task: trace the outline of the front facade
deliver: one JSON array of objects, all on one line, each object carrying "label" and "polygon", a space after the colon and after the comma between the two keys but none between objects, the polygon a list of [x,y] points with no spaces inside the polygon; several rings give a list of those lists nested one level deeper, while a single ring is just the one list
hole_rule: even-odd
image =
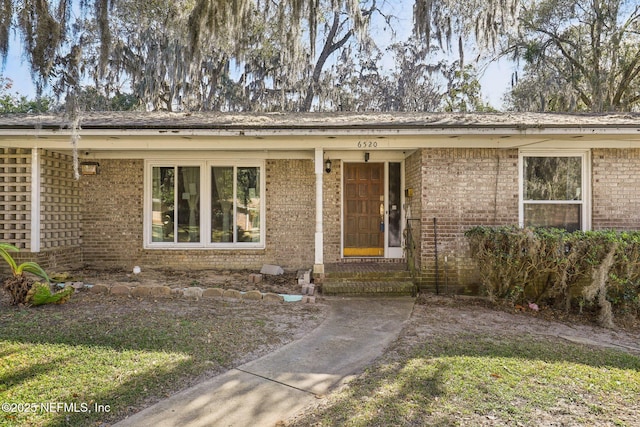
[{"label": "front facade", "polygon": [[96,268],[166,267],[179,268],[259,269],[264,264],[277,264],[287,269],[313,268],[317,279],[322,278],[327,266],[344,263],[369,262],[414,265],[418,284],[431,290],[438,282],[460,292],[474,292],[478,283],[463,233],[475,225],[559,226],[569,229],[601,229],[634,230],[640,227],[640,116],[374,114],[316,115],[265,114],[261,115],[107,113],[84,117],[78,147],[81,177],[75,180],[69,130],[60,127],[59,116],[0,116],[1,240],[21,247],[21,257],[35,260],[48,268],[86,265]]}]

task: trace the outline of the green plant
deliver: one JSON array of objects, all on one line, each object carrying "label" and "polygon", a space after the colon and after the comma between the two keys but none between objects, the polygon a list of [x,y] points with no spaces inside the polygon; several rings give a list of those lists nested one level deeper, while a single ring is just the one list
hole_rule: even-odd
[{"label": "green plant", "polygon": [[26,296],[26,302],[31,305],[35,306],[53,303],[54,304],[61,304],[69,300],[74,291],[73,287],[68,285],[63,290],[53,293],[49,284],[39,282],[35,282],[31,287]]},{"label": "green plant", "polygon": [[538,303],[542,301],[569,309],[576,304],[581,310],[594,304],[598,307],[600,324],[613,327],[613,312],[636,315],[640,312],[640,232],[590,231],[568,232],[564,230],[544,228],[521,228],[509,226],[505,227],[474,227],[465,232],[470,248],[472,257],[476,260],[483,286],[490,297],[520,302],[530,301]]},{"label": "green plant", "polygon": [[26,302],[27,294],[32,287],[33,281],[24,274],[28,272],[44,279],[48,282],[50,281],[48,275],[40,265],[34,262],[30,261],[18,264],[10,253],[20,251],[17,247],[8,243],[0,242],[0,256],[8,263],[12,276],[6,279],[3,284],[3,288],[10,294],[12,301],[10,302],[14,305],[22,304]]}]

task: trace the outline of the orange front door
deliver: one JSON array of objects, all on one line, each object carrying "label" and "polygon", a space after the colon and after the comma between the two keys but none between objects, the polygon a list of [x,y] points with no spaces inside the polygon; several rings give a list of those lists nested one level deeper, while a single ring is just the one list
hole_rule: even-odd
[{"label": "orange front door", "polygon": [[384,256],[384,163],[345,163],[344,244],[344,256]]}]

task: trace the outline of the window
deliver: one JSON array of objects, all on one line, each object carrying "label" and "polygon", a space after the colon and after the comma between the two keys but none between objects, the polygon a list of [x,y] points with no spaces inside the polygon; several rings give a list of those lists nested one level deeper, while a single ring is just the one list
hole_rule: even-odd
[{"label": "window", "polygon": [[211,208],[212,216],[211,221],[212,227],[211,242],[235,243],[242,242],[260,242],[261,203],[260,190],[260,170],[256,167],[240,167],[216,166],[211,168],[212,189]]},{"label": "window", "polygon": [[200,242],[200,209],[199,198],[200,194],[199,175],[199,167],[154,167],[152,174],[152,242]]},{"label": "window", "polygon": [[520,225],[527,227],[552,227],[565,229],[569,231],[589,229],[589,211],[588,206],[589,196],[588,152],[569,150],[554,152],[541,152],[529,151],[521,152],[520,159],[520,174],[521,178],[520,197]]},{"label": "window", "polygon": [[240,164],[230,164],[220,165],[207,162],[172,164],[149,161],[146,168],[147,178],[145,188],[145,241],[147,247],[219,247],[223,248],[244,247],[264,247],[264,198],[262,194],[263,182],[262,165]]}]

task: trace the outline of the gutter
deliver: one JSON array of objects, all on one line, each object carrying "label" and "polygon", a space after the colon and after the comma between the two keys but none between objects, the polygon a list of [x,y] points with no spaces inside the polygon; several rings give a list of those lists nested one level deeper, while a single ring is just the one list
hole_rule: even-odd
[{"label": "gutter", "polygon": [[[129,128],[84,126],[78,131],[81,136],[121,137],[150,136],[227,137],[264,137],[311,136],[327,137],[336,136],[373,136],[382,137],[405,136],[490,135],[500,136],[551,135],[640,135],[640,126],[584,126],[574,127],[541,125],[537,126],[520,125],[516,126],[430,126],[400,127],[388,125],[389,126],[365,126],[309,127],[270,127],[250,128],[237,126],[207,128],[183,127],[177,128],[157,127]],[[71,136],[72,131],[68,129],[45,127],[38,129],[30,127],[0,127],[0,137],[24,137]]]}]

